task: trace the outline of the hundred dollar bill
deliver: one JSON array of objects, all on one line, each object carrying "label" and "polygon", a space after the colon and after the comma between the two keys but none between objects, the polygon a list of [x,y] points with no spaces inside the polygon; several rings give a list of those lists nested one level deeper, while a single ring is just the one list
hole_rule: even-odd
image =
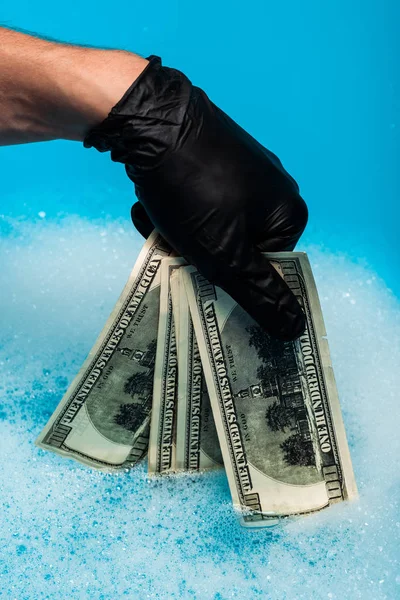
[{"label": "hundred dollar bill", "polygon": [[[170,276],[170,288],[172,303],[173,316],[175,329],[175,333],[177,341],[177,351],[179,357],[179,345],[180,317],[180,303],[181,285],[184,285],[179,274],[179,269],[172,269]],[[183,261],[182,265],[187,265],[187,261]],[[184,294],[186,292],[183,290]]]},{"label": "hundred dollar bill", "polygon": [[255,527],[268,525],[270,519],[320,510],[336,502],[356,497],[357,491],[337,393],[319,299],[308,258],[304,253],[276,253],[266,255],[280,272],[304,309],[307,325],[305,333],[296,342],[282,342],[269,337],[237,303],[219,288],[212,285],[192,267],[183,267],[183,276],[198,342],[220,444],[234,505],[239,510],[242,525]]},{"label": "hundred dollar bill", "polygon": [[[170,282],[173,300],[173,307],[177,334],[178,362],[178,396],[176,442],[176,471],[195,471],[223,467],[223,461],[211,408],[208,392],[204,377],[199,350],[180,269],[176,269],[171,275]],[[165,263],[170,262],[174,259],[166,259]]]},{"label": "hundred dollar bill", "polygon": [[171,255],[171,250],[158,233],[153,232],[146,242],[140,253],[127,283],[103,329],[76,377],[72,382],[54,413],[36,441],[37,445],[95,468],[111,471],[132,466],[146,453],[148,443],[159,310],[160,280],[160,266],[163,258]]},{"label": "hundred dollar bill", "polygon": [[160,307],[155,368],[154,372],[153,407],[151,421],[148,460],[148,470],[150,474],[163,474],[175,471],[177,398],[178,366],[177,349],[170,282],[170,277],[174,271],[187,264],[183,258],[163,259],[161,269]]}]

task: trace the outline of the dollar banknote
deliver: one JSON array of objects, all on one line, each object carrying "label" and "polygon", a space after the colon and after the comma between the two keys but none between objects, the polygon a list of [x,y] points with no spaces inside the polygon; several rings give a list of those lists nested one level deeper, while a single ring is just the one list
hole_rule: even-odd
[{"label": "dollar banknote", "polygon": [[133,465],[147,452],[153,391],[153,380],[156,354],[160,291],[160,270],[162,259],[172,254],[170,248],[157,233],[153,232],[146,242],[138,257],[128,281],[103,329],[76,377],[72,382],[54,413],[36,441],[37,445],[95,468],[113,471]]},{"label": "dollar banknote", "polygon": [[[176,443],[176,471],[200,471],[206,469],[219,468],[223,467],[223,461],[211,408],[210,401],[202,367],[200,355],[191,317],[186,293],[182,279],[182,270],[171,268],[170,284],[173,301],[173,309],[176,327],[176,332],[178,355],[178,393]],[[174,259],[165,259],[165,263],[174,264]]]},{"label": "dollar banknote", "polygon": [[177,402],[178,366],[177,348],[170,281],[173,273],[186,263],[183,258],[163,259],[161,268],[160,311],[158,326],[157,348],[154,375],[153,400],[148,457],[148,469],[150,474],[165,474],[176,470],[175,458],[176,452]]},{"label": "dollar banknote", "polygon": [[282,275],[303,308],[307,322],[306,330],[296,342],[282,342],[267,335],[238,304],[221,289],[211,284],[193,267],[182,267],[182,273],[198,343],[220,445],[234,506],[239,510],[242,525],[257,527],[266,525],[280,517],[316,511],[342,500],[355,498],[357,491],[338,398],[318,295],[309,262],[305,253],[281,253],[266,255]]},{"label": "dollar banknote", "polygon": [[[179,354],[179,346],[178,339],[179,341],[180,323],[180,301],[181,293],[183,293],[186,299],[186,293],[184,289],[184,285],[179,274],[179,269],[172,269],[170,272],[170,289],[172,301],[173,316],[174,320],[175,329],[175,333],[177,341],[177,351]],[[187,266],[187,262],[182,260],[182,264]],[[168,260],[173,260],[171,259],[165,259]]]}]

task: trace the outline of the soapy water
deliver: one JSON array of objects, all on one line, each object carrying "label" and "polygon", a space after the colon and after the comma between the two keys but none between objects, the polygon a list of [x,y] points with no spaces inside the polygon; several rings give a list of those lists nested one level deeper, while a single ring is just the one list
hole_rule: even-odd
[{"label": "soapy water", "polygon": [[348,598],[391,599],[400,598],[400,555],[399,473],[400,321],[399,302],[368,266],[314,246],[298,246],[309,253],[321,300],[348,439],[360,497],[355,503],[343,503],[318,514],[282,524],[270,531],[244,530],[236,521],[224,472],[148,481],[145,463],[118,475],[100,473],[35,447],[34,440],[49,418],[93,344],[126,281],[143,242],[127,220],[85,220],[74,216],[57,221],[48,219],[42,211],[35,222],[1,219],[0,266],[0,451],[1,471],[0,502],[0,594],[10,600],[71,599],[159,599],[191,598],[213,600],[270,598],[280,600]]}]

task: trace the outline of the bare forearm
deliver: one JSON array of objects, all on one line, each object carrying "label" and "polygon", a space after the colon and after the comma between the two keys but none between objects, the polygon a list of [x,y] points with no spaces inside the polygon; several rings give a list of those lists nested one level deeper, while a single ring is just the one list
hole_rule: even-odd
[{"label": "bare forearm", "polygon": [[0,145],[6,145],[57,139],[65,139],[81,141],[91,127],[102,121],[145,67],[148,61],[133,53],[117,50],[105,50],[55,43],[12,30],[0,28]]}]

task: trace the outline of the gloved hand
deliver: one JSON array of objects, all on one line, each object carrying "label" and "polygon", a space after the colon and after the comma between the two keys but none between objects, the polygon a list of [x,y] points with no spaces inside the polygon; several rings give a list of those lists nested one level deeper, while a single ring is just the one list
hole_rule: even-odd
[{"label": "gloved hand", "polygon": [[128,175],[133,182],[139,202],[132,207],[132,219],[141,234],[147,237],[155,227],[173,248],[213,283],[223,288],[270,334],[282,340],[295,339],[304,331],[305,320],[301,307],[285,283],[261,252],[293,250],[306,225],[308,213],[296,182],[285,170],[277,157],[260,144],[214,104],[200,88],[194,86],[182,72],[162,66],[160,57],[150,56],[150,62],[103,122],[88,133],[84,141],[85,148],[93,146],[102,152],[110,150],[112,160],[124,163]]}]

